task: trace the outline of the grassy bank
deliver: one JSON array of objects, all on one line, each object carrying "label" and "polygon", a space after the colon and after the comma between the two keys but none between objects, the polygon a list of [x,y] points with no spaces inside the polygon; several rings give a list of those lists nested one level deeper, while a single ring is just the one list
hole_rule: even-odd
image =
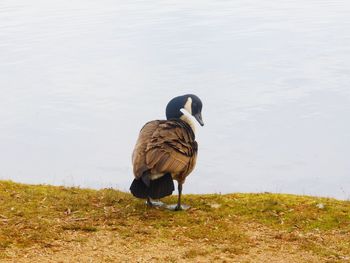
[{"label": "grassy bank", "polygon": [[[59,246],[64,247],[66,243],[83,244],[100,233],[115,233],[121,242],[125,242],[135,250],[140,249],[138,242],[145,246],[155,244],[170,244],[179,249],[179,254],[158,256],[174,262],[184,260],[214,258],[225,260],[232,258],[246,258],[249,263],[249,253],[264,253],[264,246],[269,251],[299,251],[319,260],[334,262],[348,262],[350,253],[350,202],[324,198],[278,194],[269,194],[185,195],[183,201],[192,207],[189,211],[174,212],[161,209],[151,209],[146,207],[143,202],[134,198],[130,194],[110,189],[97,191],[88,189],[58,187],[43,185],[26,185],[0,180],[0,257],[4,260],[15,256],[19,256],[30,248],[49,250]],[[176,196],[162,200],[168,203],[175,203]]]}]

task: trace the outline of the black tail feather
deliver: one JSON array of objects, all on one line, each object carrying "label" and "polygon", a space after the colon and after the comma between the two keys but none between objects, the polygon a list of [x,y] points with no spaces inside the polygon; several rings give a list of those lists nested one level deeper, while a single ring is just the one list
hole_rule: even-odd
[{"label": "black tail feather", "polygon": [[175,188],[171,174],[168,173],[163,176],[155,180],[151,180],[150,182],[150,186],[148,188],[146,185],[141,179],[134,179],[130,187],[131,192],[135,197],[144,199],[148,197],[152,198],[153,199],[159,199],[169,195],[171,195]]},{"label": "black tail feather", "polygon": [[142,198],[144,199],[148,197],[149,195],[149,189],[141,179],[134,179],[130,187],[130,190],[133,195],[138,198]]},{"label": "black tail feather", "polygon": [[171,174],[168,173],[155,180],[152,180],[150,184],[149,192],[149,196],[154,199],[158,199],[171,195],[174,190],[174,185],[173,180]]}]

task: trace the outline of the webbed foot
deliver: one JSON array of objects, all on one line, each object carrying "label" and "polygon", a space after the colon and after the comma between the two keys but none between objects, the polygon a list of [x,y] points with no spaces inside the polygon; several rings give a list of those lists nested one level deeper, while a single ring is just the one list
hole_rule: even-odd
[{"label": "webbed foot", "polygon": [[158,201],[153,200],[149,199],[148,198],[146,202],[147,206],[152,207],[164,207],[164,203],[158,200]]},{"label": "webbed foot", "polygon": [[172,211],[180,211],[184,210],[185,211],[189,209],[190,207],[190,206],[182,204],[181,206],[177,205],[178,204],[175,204],[171,205],[166,205],[165,208]]}]

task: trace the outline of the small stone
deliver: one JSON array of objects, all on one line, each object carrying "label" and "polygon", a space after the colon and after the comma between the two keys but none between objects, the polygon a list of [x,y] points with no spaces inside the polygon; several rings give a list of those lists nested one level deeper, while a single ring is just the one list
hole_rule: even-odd
[{"label": "small stone", "polygon": [[325,207],[326,206],[322,203],[320,203],[315,206],[320,209],[324,209]]},{"label": "small stone", "polygon": [[214,203],[210,205],[212,207],[210,208],[214,208],[217,209],[221,207],[221,205],[216,203]]}]

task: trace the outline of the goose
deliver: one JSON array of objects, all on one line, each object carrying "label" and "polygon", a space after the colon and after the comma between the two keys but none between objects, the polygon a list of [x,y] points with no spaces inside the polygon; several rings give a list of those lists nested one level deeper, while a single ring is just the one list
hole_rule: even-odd
[{"label": "goose", "polygon": [[168,209],[178,211],[189,207],[181,205],[181,197],[183,185],[187,176],[192,172],[196,164],[198,147],[195,137],[195,123],[192,116],[196,119],[201,126],[204,126],[201,113],[202,109],[202,103],[199,97],[193,94],[178,96],[170,100],[166,107],[166,120],[154,120],[145,124],[141,130],[132,154],[132,160],[134,179],[130,187],[131,193],[137,198],[146,199],[147,205],[152,206],[162,205],[163,204],[151,201],[171,195],[174,190],[174,185],[173,180],[178,181],[178,200],[176,205],[167,206]]}]

